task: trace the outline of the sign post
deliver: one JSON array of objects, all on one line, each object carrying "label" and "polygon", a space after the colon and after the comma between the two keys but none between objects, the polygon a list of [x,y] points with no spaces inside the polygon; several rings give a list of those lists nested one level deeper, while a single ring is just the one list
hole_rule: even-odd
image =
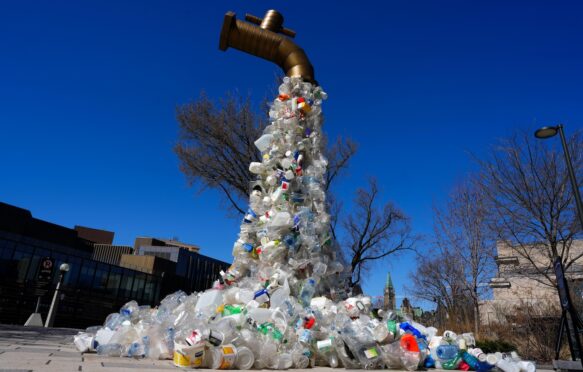
[{"label": "sign post", "polygon": [[35,310],[26,321],[25,326],[38,326],[42,327],[43,325],[42,317],[39,311],[40,307],[41,301],[42,296],[46,294],[47,292],[53,277],[54,262],[54,258],[50,257],[45,257],[41,259],[37,276],[37,286],[36,293],[38,297]]}]

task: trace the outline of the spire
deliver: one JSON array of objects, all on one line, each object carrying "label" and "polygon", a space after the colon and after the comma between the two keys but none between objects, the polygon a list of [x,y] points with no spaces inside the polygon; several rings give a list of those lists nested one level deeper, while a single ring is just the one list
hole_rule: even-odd
[{"label": "spire", "polygon": [[392,280],[391,279],[390,272],[387,273],[386,288],[393,288]]}]

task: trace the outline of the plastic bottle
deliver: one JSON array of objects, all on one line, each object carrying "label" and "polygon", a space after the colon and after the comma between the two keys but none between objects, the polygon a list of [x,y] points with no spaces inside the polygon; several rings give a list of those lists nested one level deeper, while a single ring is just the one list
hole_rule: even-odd
[{"label": "plastic bottle", "polygon": [[477,371],[481,370],[481,366],[479,361],[477,358],[466,351],[463,351],[461,354],[463,361],[467,363],[470,367],[476,371]]},{"label": "plastic bottle", "polygon": [[130,301],[124,305],[120,310],[120,313],[122,316],[129,317],[133,314],[139,309],[139,304],[135,301]]},{"label": "plastic bottle", "polygon": [[443,362],[444,361],[452,360],[453,359],[457,356],[459,352],[459,348],[455,345],[447,344],[443,344],[445,345],[439,345],[436,350],[436,355],[439,360]]},{"label": "plastic bottle", "polygon": [[417,329],[407,322],[401,322],[399,326],[403,331],[408,332],[414,335],[415,337],[420,338],[425,338],[426,336],[424,335]]},{"label": "plastic bottle", "polygon": [[305,280],[301,290],[299,298],[301,303],[305,306],[309,306],[311,300],[315,293],[316,289],[316,280],[312,278],[309,278]]},{"label": "plastic bottle", "polygon": [[496,362],[496,367],[503,371],[504,372],[520,372],[520,369],[518,365],[514,362],[507,358],[501,358]]},{"label": "plastic bottle", "polygon": [[234,368],[237,357],[237,350],[235,346],[231,344],[209,349],[210,359],[210,368],[215,369],[229,369]]},{"label": "plastic bottle", "polygon": [[536,370],[536,365],[533,363],[535,362],[527,361],[518,361],[517,364],[521,372],[535,372]]},{"label": "plastic bottle", "polygon": [[248,370],[252,368],[255,360],[254,355],[250,349],[244,346],[239,346],[241,347],[237,347],[237,359],[235,365],[237,369],[242,370]]},{"label": "plastic bottle", "polygon": [[335,352],[333,338],[327,338],[329,339],[321,340],[316,342],[316,346],[319,354],[325,359],[330,367],[334,368],[338,368],[338,357]]},{"label": "plastic bottle", "polygon": [[293,364],[292,355],[289,353],[278,353],[273,359],[272,369],[283,370],[289,369]]},{"label": "plastic bottle", "polygon": [[461,355],[461,353],[458,353],[454,358],[441,363],[442,368],[446,370],[452,370],[457,369],[459,365],[462,360]]},{"label": "plastic bottle", "polygon": [[258,139],[254,142],[255,146],[258,148],[260,152],[264,152],[266,151],[273,140],[273,135],[268,133],[264,134]]},{"label": "plastic bottle", "polygon": [[96,349],[97,354],[104,356],[115,357],[120,357],[122,354],[122,345],[118,344],[105,344],[101,345],[98,345]]},{"label": "plastic bottle", "polygon": [[79,332],[78,334],[74,336],[74,343],[77,348],[78,351],[82,353],[89,351],[93,349],[97,346],[94,342],[94,336],[88,333],[84,332]]},{"label": "plastic bottle", "polygon": [[310,361],[309,357],[305,354],[307,353],[300,350],[295,350],[292,352],[292,356],[293,366],[298,369],[305,369],[309,367]]},{"label": "plastic bottle", "polygon": [[479,348],[470,348],[472,349],[468,349],[468,352],[475,357],[481,362],[486,362],[487,360],[487,355]]}]

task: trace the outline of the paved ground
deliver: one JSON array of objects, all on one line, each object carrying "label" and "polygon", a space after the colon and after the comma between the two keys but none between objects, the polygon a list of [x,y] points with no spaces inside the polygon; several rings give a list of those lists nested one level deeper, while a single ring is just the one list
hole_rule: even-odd
[{"label": "paved ground", "polygon": [[[48,329],[44,328],[0,325],[0,372],[46,371],[50,372],[87,371],[110,372],[136,372],[140,370],[144,372],[167,371],[181,371],[168,360],[155,361],[148,359],[140,359],[101,357],[95,354],[82,354],[78,352],[73,344],[73,336],[79,331],[72,329],[54,328]],[[327,368],[316,368],[305,371],[320,372],[345,371],[344,369],[334,370]],[[434,372],[439,372],[439,370],[430,370]]]}]

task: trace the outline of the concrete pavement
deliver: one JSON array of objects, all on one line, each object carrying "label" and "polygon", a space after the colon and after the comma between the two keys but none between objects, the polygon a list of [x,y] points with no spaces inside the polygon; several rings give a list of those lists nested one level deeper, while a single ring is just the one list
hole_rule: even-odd
[{"label": "concrete pavement", "polygon": [[95,354],[82,354],[78,352],[73,344],[73,336],[79,331],[74,329],[25,327],[17,326],[0,325],[0,372],[11,371],[33,371],[66,372],[70,371],[131,372],[142,370],[149,372],[160,371],[175,371],[180,370],[168,360],[155,361],[147,359],[114,358],[102,357]]},{"label": "concrete pavement", "polygon": [[[79,331],[75,329],[28,327],[5,325],[0,325],[0,372],[15,371],[19,372],[32,371],[63,372],[75,371],[90,372],[136,372],[140,370],[146,372],[167,371],[179,371],[183,369],[175,367],[171,360],[160,360],[102,357],[95,354],[82,354],[78,352],[73,344],[73,336]],[[319,372],[330,372],[335,370],[319,367],[304,371]],[[440,372],[440,370],[430,370],[434,372]],[[343,368],[335,371],[344,371]]]}]

